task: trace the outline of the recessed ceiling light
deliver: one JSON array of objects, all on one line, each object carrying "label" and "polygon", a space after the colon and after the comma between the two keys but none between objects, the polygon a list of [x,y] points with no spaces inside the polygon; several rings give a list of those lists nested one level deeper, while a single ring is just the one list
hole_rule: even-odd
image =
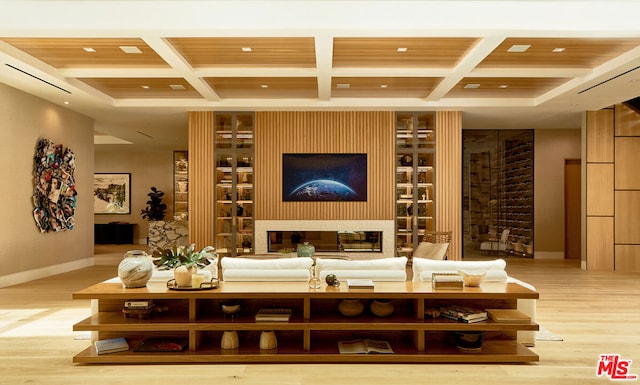
[{"label": "recessed ceiling light", "polygon": [[406,47],[398,47],[397,50],[397,52],[407,52],[408,50],[408,48]]},{"label": "recessed ceiling light", "polygon": [[504,84],[503,84],[498,87],[503,89],[505,88],[508,88],[508,85]]},{"label": "recessed ceiling light", "polygon": [[184,85],[178,84],[173,84],[168,86],[174,90],[184,90],[186,89]]},{"label": "recessed ceiling light", "polygon": [[242,52],[252,52],[252,48],[250,47],[243,47],[241,48]]},{"label": "recessed ceiling light", "polygon": [[560,53],[565,51],[565,48],[559,47],[557,48],[555,48],[551,51],[555,53]]},{"label": "recessed ceiling light", "polygon": [[381,83],[380,88],[388,88],[388,85],[386,84],[382,84]]},{"label": "recessed ceiling light", "polygon": [[506,51],[511,52],[515,52],[519,53],[521,52],[525,52],[532,46],[530,45],[513,45]]},{"label": "recessed ceiling light", "polygon": [[476,83],[469,83],[464,86],[465,89],[475,89],[480,87],[480,84]]},{"label": "recessed ceiling light", "polygon": [[92,53],[96,52],[96,50],[94,48],[90,47],[84,47],[83,49],[85,52]]},{"label": "recessed ceiling light", "polygon": [[63,102],[65,105],[69,105],[71,103],[69,101],[65,101]]},{"label": "recessed ceiling light", "polygon": [[341,89],[346,89],[350,88],[350,84],[346,83],[338,83],[337,85],[336,83],[336,88]]},{"label": "recessed ceiling light", "polygon": [[141,54],[142,52],[138,47],[134,46],[120,46],[119,48],[124,52],[128,54]]},{"label": "recessed ceiling light", "polygon": [[264,89],[265,88],[269,88],[269,85],[265,84],[261,84],[260,87]]},{"label": "recessed ceiling light", "polygon": [[141,88],[146,89],[150,89],[150,86],[148,85],[142,85]]}]

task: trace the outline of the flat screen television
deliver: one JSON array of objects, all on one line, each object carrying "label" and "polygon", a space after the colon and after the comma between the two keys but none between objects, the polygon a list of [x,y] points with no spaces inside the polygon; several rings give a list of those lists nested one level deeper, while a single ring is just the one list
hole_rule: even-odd
[{"label": "flat screen television", "polygon": [[367,201],[367,154],[316,154],[306,153],[304,154],[283,154],[282,178],[283,182],[283,201]]}]

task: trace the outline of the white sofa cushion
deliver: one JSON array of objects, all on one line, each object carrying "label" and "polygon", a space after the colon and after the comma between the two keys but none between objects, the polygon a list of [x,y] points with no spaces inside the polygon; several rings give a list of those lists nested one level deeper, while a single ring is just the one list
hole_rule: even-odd
[{"label": "white sofa cushion", "polygon": [[356,279],[370,279],[376,281],[406,281],[406,271],[407,257],[393,257],[391,258],[385,258],[369,260],[351,260],[327,259],[317,258],[316,263],[316,271],[320,279],[323,281],[328,274],[334,274],[339,280]]},{"label": "white sofa cushion", "polygon": [[434,260],[443,260],[448,250],[449,243],[438,243],[424,242],[420,242],[417,247],[413,254],[413,258],[422,258]]},{"label": "white sofa cushion", "polygon": [[266,259],[253,259],[237,257],[226,257],[221,259],[222,275],[224,281],[307,281],[310,277],[310,269],[313,263],[312,258],[288,258]]},{"label": "white sofa cushion", "polygon": [[508,277],[505,270],[506,262],[502,259],[498,259],[490,261],[445,261],[433,260],[422,258],[413,258],[412,262],[413,278],[413,282],[430,281],[433,273],[448,273],[455,274],[460,270],[467,272],[480,272],[485,273],[483,280],[485,282],[506,282]]}]

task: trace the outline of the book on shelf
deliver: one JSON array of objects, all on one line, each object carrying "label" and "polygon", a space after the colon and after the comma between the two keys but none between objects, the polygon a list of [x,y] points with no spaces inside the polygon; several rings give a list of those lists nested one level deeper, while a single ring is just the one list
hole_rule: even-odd
[{"label": "book on shelf", "polygon": [[496,322],[511,323],[531,323],[531,317],[521,312],[516,309],[486,309],[488,315],[492,320]]},{"label": "book on shelf", "polygon": [[126,300],[124,304],[124,308],[129,309],[148,309],[154,306],[154,304],[153,300]]},{"label": "book on shelf", "polygon": [[179,352],[185,349],[188,344],[188,340],[185,338],[175,338],[156,337],[148,338],[133,349],[134,352]]},{"label": "book on shelf", "polygon": [[488,313],[484,310],[467,306],[455,305],[448,305],[440,308],[440,312],[443,317],[455,320],[462,322],[471,323],[484,321],[488,319]]},{"label": "book on shelf", "polygon": [[127,340],[123,337],[118,337],[116,338],[107,339],[99,340],[94,342],[95,349],[98,355],[113,353],[118,352],[125,351],[129,350],[129,346]]},{"label": "book on shelf", "polygon": [[390,345],[387,341],[368,339],[355,339],[357,340],[345,341],[338,341],[339,352],[342,354],[390,354],[394,352]]},{"label": "book on shelf", "polygon": [[263,308],[258,311],[255,316],[255,322],[288,322],[290,319],[292,313],[292,309],[286,308]]},{"label": "book on shelf", "polygon": [[374,289],[375,286],[373,280],[369,279],[347,279],[347,285],[349,289]]}]

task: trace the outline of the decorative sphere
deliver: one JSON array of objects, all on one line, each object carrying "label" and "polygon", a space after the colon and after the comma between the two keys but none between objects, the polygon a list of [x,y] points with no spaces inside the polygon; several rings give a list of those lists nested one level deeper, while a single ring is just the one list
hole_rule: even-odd
[{"label": "decorative sphere", "polygon": [[325,278],[325,280],[328,285],[333,286],[337,284],[337,282],[339,282],[337,278],[334,274],[328,274]]}]

